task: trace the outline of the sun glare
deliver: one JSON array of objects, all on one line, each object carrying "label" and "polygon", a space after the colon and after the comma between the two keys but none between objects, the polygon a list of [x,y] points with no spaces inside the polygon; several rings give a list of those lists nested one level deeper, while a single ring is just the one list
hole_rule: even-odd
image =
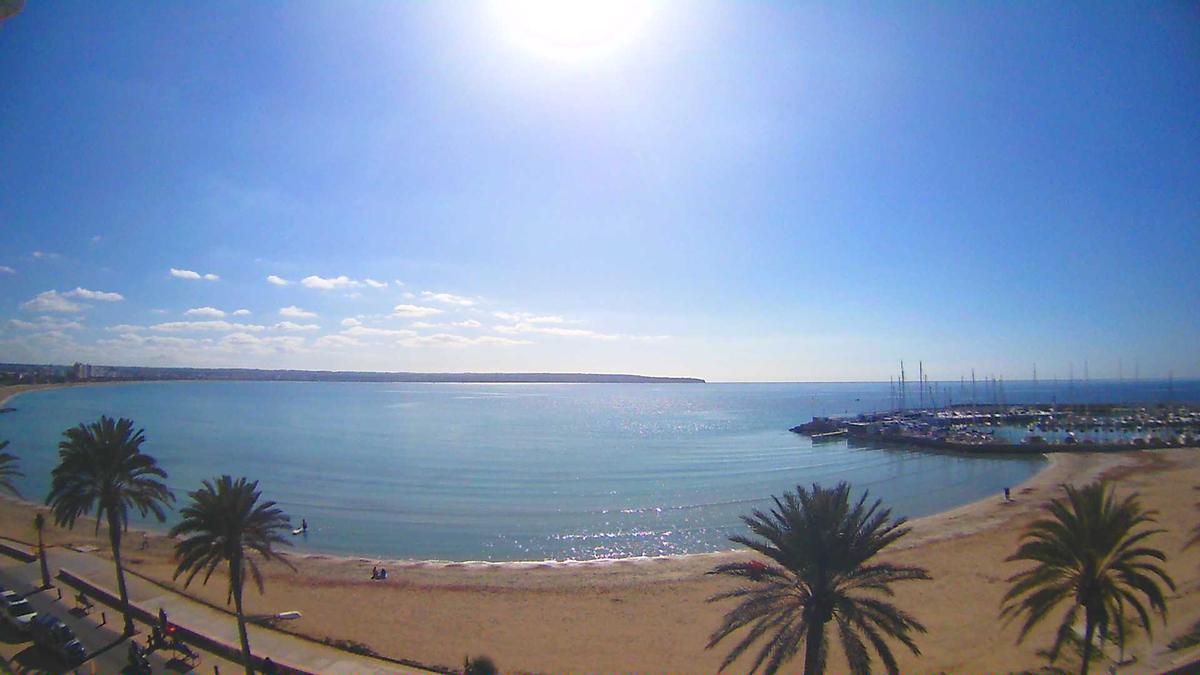
[{"label": "sun glare", "polygon": [[569,62],[594,61],[605,57],[627,44],[643,30],[654,12],[654,4],[646,0],[497,0],[492,3],[508,39],[520,46],[548,58]]}]

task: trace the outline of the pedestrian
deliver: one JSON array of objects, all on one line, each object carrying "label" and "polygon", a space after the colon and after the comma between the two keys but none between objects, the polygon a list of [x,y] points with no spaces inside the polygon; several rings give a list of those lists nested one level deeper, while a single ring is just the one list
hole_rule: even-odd
[{"label": "pedestrian", "polygon": [[1010,495],[1010,488],[1005,486],[1004,490],[1004,494],[1005,502],[1010,502],[1012,501]]},{"label": "pedestrian", "polygon": [[161,606],[158,614],[159,622],[159,626],[161,631],[166,632],[168,623],[168,617],[166,611]]}]

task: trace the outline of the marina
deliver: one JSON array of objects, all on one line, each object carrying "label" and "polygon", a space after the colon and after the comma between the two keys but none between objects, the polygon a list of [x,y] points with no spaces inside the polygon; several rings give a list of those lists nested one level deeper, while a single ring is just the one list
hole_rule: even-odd
[{"label": "marina", "polygon": [[863,414],[845,417],[814,417],[810,422],[791,428],[792,432],[808,436],[815,442],[843,436],[880,443],[892,443],[968,452],[1011,453],[1035,453],[1078,450],[1103,451],[1183,447],[1195,444],[1200,437],[1200,406],[1180,404],[1141,406],[1110,404],[1028,405],[963,405]]}]

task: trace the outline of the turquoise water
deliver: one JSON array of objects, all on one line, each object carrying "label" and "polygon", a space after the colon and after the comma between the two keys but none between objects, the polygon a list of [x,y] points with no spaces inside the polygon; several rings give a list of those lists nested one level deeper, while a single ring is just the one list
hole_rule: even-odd
[{"label": "turquoise water", "polygon": [[888,384],[517,385],[246,382],[168,382],[64,389],[22,394],[11,403],[18,411],[0,416],[0,439],[8,439],[27,476],[17,483],[28,498],[44,498],[63,429],[104,414],[130,417],[147,432],[144,450],[158,458],[180,500],[204,478],[223,472],[259,479],[265,495],[279,502],[295,521],[308,519],[310,533],[293,539],[300,550],[392,558],[467,560],[579,559],[702,552],[732,548],[727,536],[741,530],[738,516],[769,505],[769,497],[801,484],[847,482],[885,500],[899,515],[920,516],[972,501],[1024,480],[1042,466],[1039,458],[980,458],[848,445],[843,441],[815,445],[786,429],[819,414],[867,411],[887,406]]}]

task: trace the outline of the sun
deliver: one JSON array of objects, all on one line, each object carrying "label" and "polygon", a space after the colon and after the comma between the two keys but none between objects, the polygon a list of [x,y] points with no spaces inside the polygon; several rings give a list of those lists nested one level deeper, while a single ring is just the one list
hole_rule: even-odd
[{"label": "sun", "polygon": [[627,44],[642,31],[654,12],[654,3],[647,0],[495,0],[491,4],[508,39],[521,47],[551,59],[567,62],[581,62],[602,59]]}]

